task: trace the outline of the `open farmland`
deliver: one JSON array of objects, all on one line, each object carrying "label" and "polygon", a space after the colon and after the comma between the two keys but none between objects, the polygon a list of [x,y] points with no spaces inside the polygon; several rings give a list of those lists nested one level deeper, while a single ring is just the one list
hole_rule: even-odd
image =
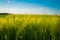
[{"label": "open farmland", "polygon": [[0,40],[60,40],[60,16],[56,15],[28,15],[26,14],[27,15],[22,14],[24,15],[20,14],[19,15],[17,14],[11,14],[7,15],[0,15]]}]

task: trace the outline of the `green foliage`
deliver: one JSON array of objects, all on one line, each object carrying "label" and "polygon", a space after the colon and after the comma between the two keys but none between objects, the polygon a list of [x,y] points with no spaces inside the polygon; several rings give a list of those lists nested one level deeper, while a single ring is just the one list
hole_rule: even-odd
[{"label": "green foliage", "polygon": [[0,13],[0,17],[5,17],[10,14],[8,13]]},{"label": "green foliage", "polygon": [[[47,15],[45,16],[44,15],[42,16],[41,14],[40,16],[37,15],[36,17],[34,16],[31,17],[31,15],[28,16],[22,15],[21,17],[20,15],[8,15],[7,17],[5,17],[4,18],[2,17],[2,19],[0,18],[0,40],[60,40],[60,16],[57,16],[55,15],[55,16],[48,16]],[[33,18],[35,18],[35,20]],[[4,24],[3,22],[5,22]],[[16,18],[16,17],[18,17]],[[32,18],[32,19],[31,19]],[[2,20],[2,21],[1,20]],[[6,21],[6,22],[5,21]]]}]

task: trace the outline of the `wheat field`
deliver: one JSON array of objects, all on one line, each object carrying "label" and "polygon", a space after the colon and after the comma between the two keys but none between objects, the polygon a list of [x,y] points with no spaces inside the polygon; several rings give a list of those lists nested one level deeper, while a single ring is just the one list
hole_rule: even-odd
[{"label": "wheat field", "polygon": [[60,40],[60,16],[56,15],[30,15],[24,14],[26,15],[22,14],[11,14],[7,15],[0,15],[0,40]]}]

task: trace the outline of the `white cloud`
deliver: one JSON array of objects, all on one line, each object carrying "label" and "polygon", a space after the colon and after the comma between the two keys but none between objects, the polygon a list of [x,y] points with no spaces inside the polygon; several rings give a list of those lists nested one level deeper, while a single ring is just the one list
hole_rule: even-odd
[{"label": "white cloud", "polygon": [[4,8],[0,7],[0,13],[6,13],[8,10],[8,8]]},{"label": "white cloud", "polygon": [[[11,13],[17,14],[15,13],[20,14],[51,14],[60,13],[60,12],[57,11],[53,9],[45,7],[39,7],[37,8],[27,8],[29,9],[25,8],[26,9],[18,8],[0,8],[0,13],[6,12]],[[59,11],[60,11],[60,10],[59,9]]]}]

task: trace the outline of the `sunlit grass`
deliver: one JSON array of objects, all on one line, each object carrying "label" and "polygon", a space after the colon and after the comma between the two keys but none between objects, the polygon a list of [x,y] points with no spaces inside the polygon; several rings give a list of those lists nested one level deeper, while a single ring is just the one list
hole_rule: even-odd
[{"label": "sunlit grass", "polygon": [[60,16],[54,15],[24,15],[18,14],[20,15],[9,14],[11,15],[6,15],[4,18],[4,15],[1,15],[0,18],[0,40],[60,40]]}]

